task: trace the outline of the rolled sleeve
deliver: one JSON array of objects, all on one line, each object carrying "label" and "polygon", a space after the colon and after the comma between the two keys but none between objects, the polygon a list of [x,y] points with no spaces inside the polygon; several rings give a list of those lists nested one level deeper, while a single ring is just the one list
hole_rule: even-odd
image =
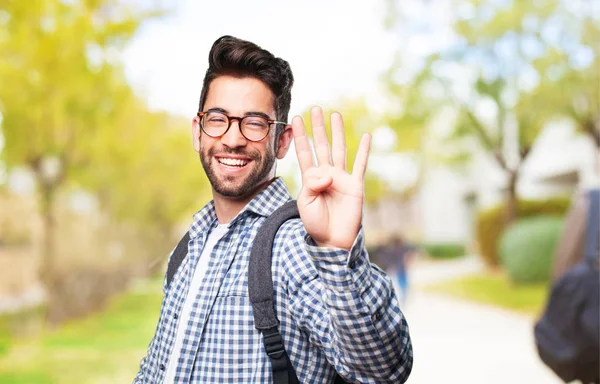
[{"label": "rolled sleeve", "polygon": [[[390,279],[381,269],[371,264],[364,243],[364,234],[361,228],[350,250],[317,246],[309,236],[304,234],[304,247],[316,270],[322,290],[320,300],[322,308],[307,308],[303,313],[314,313],[315,317],[327,312],[330,330],[307,330],[315,335],[332,355],[332,361],[336,361],[336,370],[348,379],[363,382],[389,382],[400,383],[406,381],[412,368],[413,355],[408,325],[400,308]],[[313,304],[315,300],[304,300]],[[305,284],[315,284],[313,280]]]},{"label": "rolled sleeve", "polygon": [[352,290],[367,286],[367,283],[370,267],[368,256],[364,247],[364,234],[361,228],[350,250],[346,250],[332,247],[320,247],[316,245],[309,235],[305,235],[305,243],[308,254],[311,256],[320,277],[327,286],[334,290]]}]

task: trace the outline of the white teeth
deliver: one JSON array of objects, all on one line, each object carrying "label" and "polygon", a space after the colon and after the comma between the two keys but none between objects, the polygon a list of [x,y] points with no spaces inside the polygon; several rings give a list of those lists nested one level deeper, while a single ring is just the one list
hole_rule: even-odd
[{"label": "white teeth", "polygon": [[225,158],[219,158],[218,161],[222,164],[230,166],[245,166],[248,162],[244,160],[239,159]]}]

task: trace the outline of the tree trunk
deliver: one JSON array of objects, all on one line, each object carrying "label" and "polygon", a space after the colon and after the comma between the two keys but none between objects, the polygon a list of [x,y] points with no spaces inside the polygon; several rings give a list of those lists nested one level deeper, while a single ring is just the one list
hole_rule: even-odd
[{"label": "tree trunk", "polygon": [[55,273],[56,263],[56,223],[54,207],[56,186],[51,184],[46,183],[42,180],[38,180],[38,185],[40,185],[41,201],[41,212],[43,224],[43,239],[41,253],[41,260],[38,275],[46,287],[50,284]]},{"label": "tree trunk", "polygon": [[583,122],[582,127],[583,131],[589,135],[593,141],[596,147],[596,148],[600,149],[600,127],[597,127],[597,124],[591,118]]},{"label": "tree trunk", "polygon": [[39,195],[40,207],[40,212],[42,220],[43,235],[42,248],[40,251],[40,260],[38,272],[38,276],[46,289],[50,289],[56,272],[56,229],[55,206],[55,199],[58,188],[62,183],[65,177],[63,163],[59,164],[60,169],[52,175],[48,175],[48,171],[44,169],[44,162],[42,157],[34,159],[30,164],[34,172]]},{"label": "tree trunk", "polygon": [[509,171],[509,179],[507,188],[506,205],[504,226],[506,228],[515,221],[518,215],[518,206],[517,185],[519,174],[519,168]]}]

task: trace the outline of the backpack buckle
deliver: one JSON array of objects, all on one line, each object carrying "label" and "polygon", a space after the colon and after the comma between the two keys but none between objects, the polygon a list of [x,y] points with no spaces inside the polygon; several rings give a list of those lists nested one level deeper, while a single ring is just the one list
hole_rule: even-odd
[{"label": "backpack buckle", "polygon": [[281,358],[285,351],[281,335],[277,327],[273,327],[268,329],[263,332],[264,344],[266,353],[269,357],[277,359]]}]

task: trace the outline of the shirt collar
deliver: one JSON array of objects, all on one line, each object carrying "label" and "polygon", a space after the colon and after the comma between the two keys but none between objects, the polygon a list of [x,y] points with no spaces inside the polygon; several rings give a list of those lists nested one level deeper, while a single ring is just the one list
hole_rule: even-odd
[{"label": "shirt collar", "polygon": [[[286,202],[292,199],[283,179],[277,177],[245,206],[231,222],[230,226],[234,225],[243,217],[250,213],[266,217],[273,213],[278,208]],[[196,238],[201,232],[207,232],[212,226],[216,225],[217,221],[216,213],[214,205],[214,200],[212,200],[195,214],[193,222],[189,230],[191,239]]]}]

